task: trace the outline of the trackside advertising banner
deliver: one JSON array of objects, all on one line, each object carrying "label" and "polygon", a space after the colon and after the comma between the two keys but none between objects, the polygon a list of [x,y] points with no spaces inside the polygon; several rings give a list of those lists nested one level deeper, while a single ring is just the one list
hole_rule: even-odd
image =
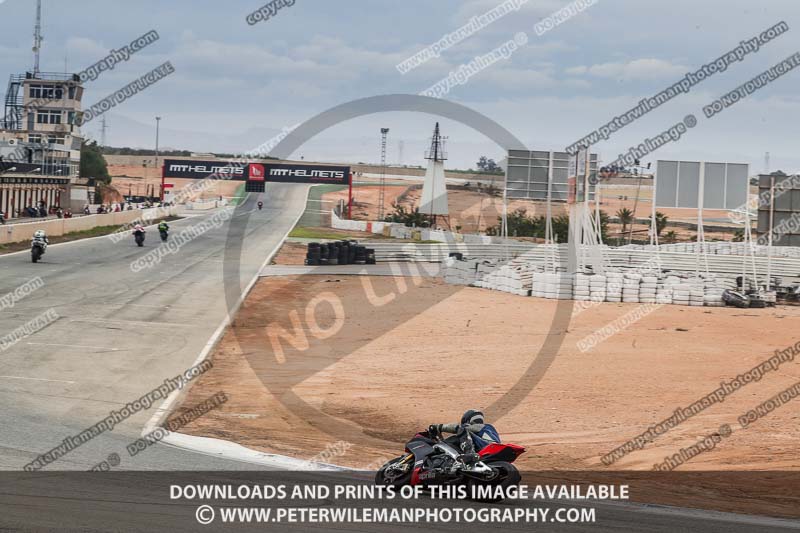
[{"label": "trackside advertising banner", "polygon": [[216,174],[220,178],[224,178],[236,180],[245,180],[247,177],[247,166],[236,165],[227,163],[223,161],[206,161],[176,160],[166,159],[164,162],[164,176],[168,178],[204,179]]},{"label": "trackside advertising banner", "polygon": [[302,183],[347,185],[349,183],[350,167],[336,166],[312,165],[280,164],[273,164],[269,163],[263,165],[266,175],[266,182],[273,182]]},{"label": "trackside advertising banner", "polygon": [[164,163],[164,176],[168,178],[205,179],[215,175],[220,179],[244,180],[256,182],[277,182],[345,185],[349,184],[350,167],[340,166],[258,163],[252,163],[244,165],[229,164],[223,161],[202,161],[176,160],[166,159]]}]

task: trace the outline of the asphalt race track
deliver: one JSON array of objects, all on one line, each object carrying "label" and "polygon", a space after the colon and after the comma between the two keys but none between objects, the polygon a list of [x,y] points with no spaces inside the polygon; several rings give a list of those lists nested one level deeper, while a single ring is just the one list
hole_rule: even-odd
[{"label": "asphalt race track", "polygon": [[[0,295],[4,295],[38,275],[45,285],[0,314],[0,331],[4,335],[52,308],[60,319],[0,353],[0,428],[0,470],[19,470],[37,456],[106,417],[111,409],[118,409],[190,367],[227,312],[223,289],[223,256],[229,221],[224,226],[210,230],[152,268],[133,273],[129,264],[161,244],[156,228],[149,228],[144,248],[137,248],[131,235],[116,244],[109,238],[98,238],[50,247],[40,263],[32,264],[28,252],[0,257]],[[239,469],[243,464],[218,460],[159,446],[133,458],[122,456],[126,445],[140,436],[141,430],[156,406],[132,417],[53,463],[46,469],[87,470],[115,451],[123,458],[120,468],[142,470]],[[263,196],[264,208],[260,213],[254,205],[258,199],[253,193],[234,216],[256,209],[249,217],[239,285],[247,284],[305,207],[306,186],[273,184]],[[171,237],[213,213],[207,212],[171,223]]]},{"label": "asphalt race track", "polygon": [[[39,275],[45,285],[0,313],[0,331],[5,335],[52,308],[60,318],[0,353],[0,471],[0,529],[71,530],[151,530],[197,531],[196,503],[168,499],[168,483],[221,483],[237,479],[236,470],[266,470],[263,466],[222,459],[159,444],[131,458],[124,448],[138,437],[157,405],[131,417],[34,474],[19,473],[28,462],[106,417],[108,413],[139,397],[191,366],[227,313],[223,285],[223,257],[229,221],[190,242],[152,268],[136,273],[130,269],[131,262],[160,245],[156,228],[149,229],[144,249],[136,247],[130,236],[117,243],[106,237],[52,246],[39,264],[31,264],[28,252],[0,256],[0,297]],[[795,522],[639,506],[598,504],[598,524],[554,524],[553,531],[717,531],[726,533],[799,529]],[[271,184],[263,196],[264,210],[254,208],[259,196],[251,195],[235,216],[249,216],[241,261],[239,285],[244,288],[305,208],[306,186]],[[472,530],[447,524],[399,525],[274,525],[275,530],[345,531]],[[317,483],[318,473],[291,474],[272,471],[261,474],[261,483]],[[117,469],[133,473],[66,473],[62,471],[87,471],[112,454],[121,460]],[[172,236],[215,213],[207,211],[170,224]],[[547,524],[502,525],[507,530],[547,529]],[[271,527],[253,524],[234,526],[230,530]],[[440,501],[429,501],[430,506],[447,505]],[[212,530],[226,529],[217,523]]]}]

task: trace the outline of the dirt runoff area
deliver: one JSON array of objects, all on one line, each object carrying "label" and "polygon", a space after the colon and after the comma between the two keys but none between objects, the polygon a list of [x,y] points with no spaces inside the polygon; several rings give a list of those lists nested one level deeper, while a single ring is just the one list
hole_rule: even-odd
[{"label": "dirt runoff area", "polygon": [[[466,408],[487,408],[504,441],[523,445],[528,450],[516,462],[521,469],[532,471],[580,471],[592,479],[618,471],[642,472],[704,439],[716,445],[677,466],[674,473],[704,474],[699,482],[670,482],[632,493],[633,500],[780,516],[797,516],[800,506],[796,491],[780,481],[780,471],[800,471],[800,399],[795,399],[741,428],[739,418],[800,380],[800,357],[763,372],[761,379],[742,381],[721,401],[713,402],[643,446],[606,465],[601,457],[703,398],[799,341],[799,307],[748,310],[661,305],[604,340],[592,335],[640,306],[605,303],[580,311],[562,310],[572,318],[560,344],[563,327],[553,326],[558,301],[521,297],[483,289],[450,286],[435,278],[313,275],[261,278],[213,354],[214,368],[202,376],[189,392],[183,407],[191,406],[222,390],[231,400],[182,429],[186,433],[229,440],[262,451],[356,467],[374,468],[402,452],[404,442],[431,423],[456,422]],[[755,470],[775,471],[768,485],[756,486],[747,481],[746,489],[765,495],[755,503],[731,477]],[[524,377],[531,364],[544,374],[532,389]],[[587,343],[589,338],[600,342],[584,352]],[[727,423],[732,433],[719,429]]]},{"label": "dirt runoff area", "polygon": [[[125,175],[121,176],[113,175],[111,185],[122,195],[145,196],[151,192],[158,195],[161,185],[161,177],[147,174],[146,176]],[[209,187],[191,194],[183,193],[187,200],[215,199],[221,197],[230,198],[234,197],[237,189],[245,182],[241,181],[220,179],[210,181]],[[173,185],[173,193],[177,195],[186,187],[190,185],[197,187],[198,180],[177,178],[167,178],[165,182]],[[152,169],[139,169],[143,171]]]}]

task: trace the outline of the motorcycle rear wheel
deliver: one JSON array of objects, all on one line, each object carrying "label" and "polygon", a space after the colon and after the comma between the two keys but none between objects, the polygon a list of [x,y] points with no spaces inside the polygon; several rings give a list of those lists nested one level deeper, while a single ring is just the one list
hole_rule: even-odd
[{"label": "motorcycle rear wheel", "polygon": [[[507,462],[498,461],[494,462],[486,463],[489,467],[498,471],[498,477],[487,481],[476,479],[470,479],[470,483],[476,485],[481,485],[502,486],[504,494],[512,485],[518,485],[521,480],[521,476],[518,470],[515,466]],[[496,498],[479,498],[474,501],[488,503],[496,503],[502,501],[502,497]]]},{"label": "motorcycle rear wheel", "polygon": [[[413,471],[413,462],[409,462],[405,472],[400,472],[395,469],[390,469],[390,467],[402,461],[407,456],[400,456],[389,461],[380,468],[376,474],[375,479],[375,484],[379,485],[399,487],[410,483]],[[387,476],[387,470],[389,471]]]}]

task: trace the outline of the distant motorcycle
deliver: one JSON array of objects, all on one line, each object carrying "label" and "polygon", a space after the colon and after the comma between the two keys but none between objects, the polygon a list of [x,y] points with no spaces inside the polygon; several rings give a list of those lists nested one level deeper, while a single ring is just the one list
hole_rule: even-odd
[{"label": "distant motorcycle", "polygon": [[162,242],[167,242],[168,238],[168,230],[164,229],[160,229],[159,231]]},{"label": "distant motorcycle", "polygon": [[37,263],[43,254],[44,255],[47,247],[47,243],[41,239],[33,238],[31,245],[31,257],[33,263]]},{"label": "distant motorcycle", "polygon": [[[480,460],[473,465],[464,464],[460,459],[461,453],[457,435],[445,438],[433,430],[433,426],[427,431],[420,431],[406,445],[405,450],[406,454],[389,461],[376,473],[375,483],[379,485],[391,485],[398,488],[404,485],[482,485],[492,489],[499,487],[505,490],[520,483],[521,477],[515,466],[511,464],[520,455],[526,451],[524,447],[512,444],[491,443],[478,452]],[[485,501],[498,501],[503,498],[489,490]]]},{"label": "distant motorcycle", "polygon": [[257,204],[259,211],[262,210],[263,206],[263,202],[261,201],[260,200]]},{"label": "distant motorcycle", "polygon": [[139,229],[134,230],[134,238],[136,243],[139,247],[143,247],[144,242],[145,238],[145,231],[143,228]]}]

